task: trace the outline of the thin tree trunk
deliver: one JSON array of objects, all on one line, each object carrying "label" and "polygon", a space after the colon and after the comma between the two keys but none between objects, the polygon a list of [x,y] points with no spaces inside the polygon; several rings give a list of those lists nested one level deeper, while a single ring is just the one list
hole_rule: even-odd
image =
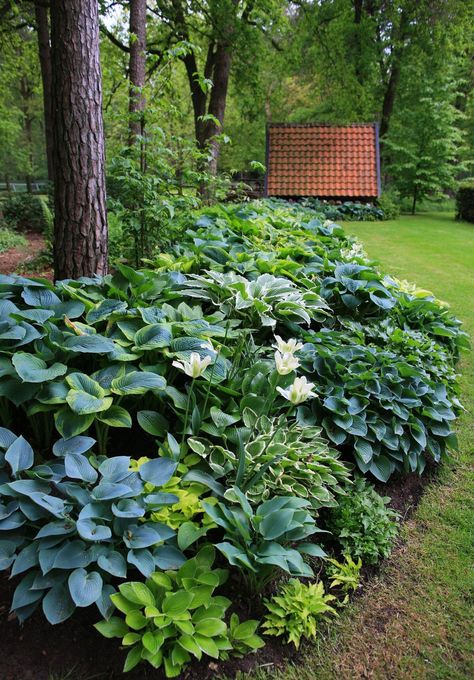
[{"label": "thin tree trunk", "polygon": [[384,96],[382,108],[382,114],[380,128],[380,137],[383,138],[388,133],[391,117],[393,110],[401,72],[402,59],[404,50],[404,41],[406,37],[406,33],[409,23],[408,14],[402,10],[399,26],[393,49],[394,50],[390,74]]},{"label": "thin tree trunk", "polygon": [[145,101],[143,90],[145,85],[146,69],[146,0],[131,0],[130,5],[130,48],[129,71],[129,82],[130,86],[129,97],[129,110],[130,114],[129,125],[129,144],[133,145],[138,137],[143,136],[144,130],[144,119]]},{"label": "thin tree trunk", "polygon": [[228,88],[232,58],[231,50],[227,44],[221,44],[217,46],[215,57],[215,63],[213,73],[213,86],[211,92],[208,110],[209,114],[216,120],[210,120],[206,123],[204,135],[204,144],[210,144],[211,158],[209,164],[209,170],[212,175],[216,175],[217,171],[220,148],[220,143],[215,137],[222,133],[223,129],[225,114]]},{"label": "thin tree trunk", "polygon": [[54,260],[55,278],[74,278],[106,273],[108,256],[105,180],[105,157],[102,112],[102,93],[99,54],[99,34],[98,3],[94,0],[55,0],[51,4],[51,38],[53,110],[53,159],[55,186]]},{"label": "thin tree trunk", "polygon": [[48,15],[48,9],[43,5],[35,4],[35,14],[37,30],[38,44],[38,51],[41,71],[43,95],[44,123],[46,149],[48,181],[53,182],[53,141],[52,118],[52,85],[51,56],[49,36]]},{"label": "thin tree trunk", "polygon": [[415,186],[414,190],[412,208],[412,214],[415,215],[416,210],[417,198],[418,190],[416,186]]}]

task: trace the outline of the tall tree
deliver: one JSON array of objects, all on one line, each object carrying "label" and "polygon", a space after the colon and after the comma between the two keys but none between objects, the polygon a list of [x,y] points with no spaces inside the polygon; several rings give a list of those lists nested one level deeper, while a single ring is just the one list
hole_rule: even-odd
[{"label": "tall tree", "polygon": [[51,5],[51,34],[53,122],[53,160],[55,185],[54,266],[56,279],[106,274],[108,254],[105,179],[105,156],[102,113],[102,92],[99,53],[99,33],[98,4],[96,0],[55,0]]},{"label": "tall tree", "polygon": [[38,43],[38,53],[41,70],[43,95],[44,123],[46,149],[48,180],[53,181],[53,140],[52,117],[52,81],[51,58],[48,13],[48,9],[43,3],[35,2],[35,15]]},{"label": "tall tree", "polygon": [[144,92],[146,73],[146,15],[147,9],[146,0],[130,0],[130,34],[129,81],[129,110],[130,114],[129,129],[129,138],[130,144],[135,143],[137,137],[142,137],[144,133],[144,121],[145,101]]}]

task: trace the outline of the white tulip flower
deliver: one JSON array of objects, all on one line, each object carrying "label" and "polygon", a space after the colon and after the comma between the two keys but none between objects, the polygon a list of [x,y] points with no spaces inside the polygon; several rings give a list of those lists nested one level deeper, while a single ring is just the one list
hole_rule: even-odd
[{"label": "white tulip flower", "polygon": [[273,345],[277,350],[283,354],[292,354],[299,350],[303,348],[303,343],[298,342],[296,339],[292,338],[285,342],[279,335],[274,335],[277,345]]},{"label": "white tulip flower", "polygon": [[300,366],[299,360],[290,352],[284,353],[277,351],[275,353],[275,361],[277,372],[281,375],[287,375]]},{"label": "white tulip flower", "polygon": [[171,365],[181,370],[187,375],[194,379],[200,377],[212,362],[212,357],[207,356],[202,359],[197,352],[192,352],[190,358],[189,362],[183,360],[183,362],[173,361]]},{"label": "white tulip flower", "polygon": [[292,385],[285,389],[278,387],[276,389],[282,396],[293,404],[298,405],[310,398],[317,397],[317,394],[311,390],[314,386],[314,383],[308,382],[305,376],[301,377],[296,377]]}]

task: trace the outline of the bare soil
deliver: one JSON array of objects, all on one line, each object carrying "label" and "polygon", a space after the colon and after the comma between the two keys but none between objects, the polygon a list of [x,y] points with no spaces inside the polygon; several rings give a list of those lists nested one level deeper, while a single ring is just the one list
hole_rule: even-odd
[{"label": "bare soil", "polygon": [[[11,274],[28,266],[45,248],[45,242],[43,236],[36,232],[27,232],[23,234],[28,239],[28,244],[26,247],[14,248],[0,254],[0,274]],[[52,274],[50,270],[44,270],[35,272],[29,271],[28,274],[32,276],[43,276],[48,278],[52,278]]]}]

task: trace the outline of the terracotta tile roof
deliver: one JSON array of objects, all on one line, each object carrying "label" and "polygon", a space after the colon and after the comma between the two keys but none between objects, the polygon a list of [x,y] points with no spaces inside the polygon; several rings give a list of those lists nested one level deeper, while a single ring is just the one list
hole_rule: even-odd
[{"label": "terracotta tile roof", "polygon": [[345,126],[336,126],[320,124],[270,124],[268,128],[267,145],[267,194],[271,196],[314,196],[324,198],[363,198],[376,197],[379,193],[378,133],[376,124],[357,124]]}]

